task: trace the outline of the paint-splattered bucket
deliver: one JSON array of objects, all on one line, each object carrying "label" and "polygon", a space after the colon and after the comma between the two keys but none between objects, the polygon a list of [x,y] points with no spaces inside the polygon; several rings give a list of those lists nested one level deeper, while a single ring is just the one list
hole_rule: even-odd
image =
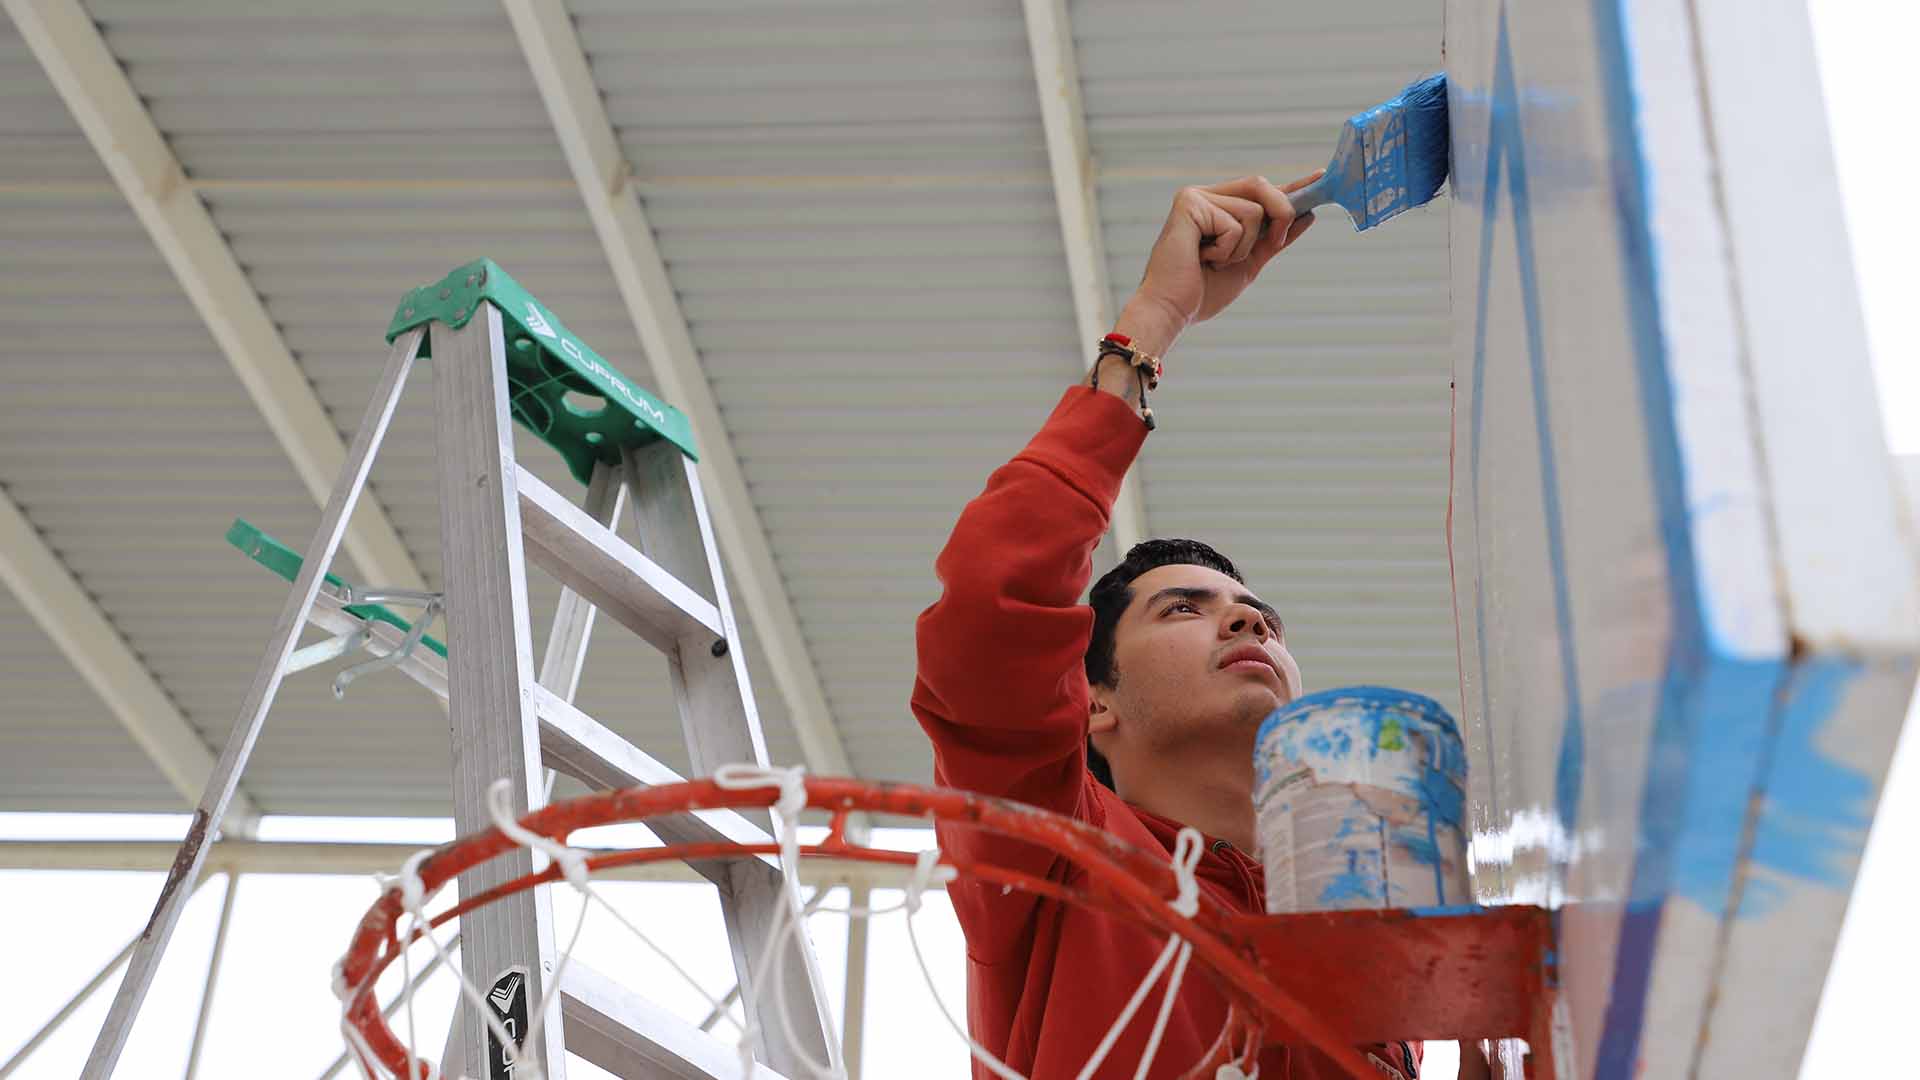
[{"label": "paint-splattered bucket", "polygon": [[1470,902],[1462,821],[1466,775],[1464,746],[1454,721],[1438,703],[1421,695],[1388,688],[1362,686],[1323,691],[1296,700],[1271,714],[1258,731],[1255,755],[1256,832],[1267,885],[1266,909],[1271,913],[1335,909],[1433,906]]}]

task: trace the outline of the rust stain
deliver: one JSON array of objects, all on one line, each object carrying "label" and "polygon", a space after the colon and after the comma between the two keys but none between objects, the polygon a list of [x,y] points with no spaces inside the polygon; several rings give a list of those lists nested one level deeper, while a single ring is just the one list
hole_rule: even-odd
[{"label": "rust stain", "polygon": [[172,896],[190,875],[193,865],[206,838],[210,825],[210,816],[204,808],[195,811],[193,821],[183,840],[149,920],[141,935],[142,940],[150,939],[160,918],[161,913],[167,906]]}]

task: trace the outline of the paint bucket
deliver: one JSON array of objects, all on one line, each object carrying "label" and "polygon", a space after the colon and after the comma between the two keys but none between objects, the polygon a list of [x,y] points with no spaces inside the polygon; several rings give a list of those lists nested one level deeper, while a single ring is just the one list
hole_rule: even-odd
[{"label": "paint bucket", "polygon": [[1323,691],[1300,698],[1270,714],[1258,731],[1255,754],[1256,836],[1265,870],[1268,913],[1334,909],[1420,907],[1471,903],[1462,818],[1466,777],[1465,750],[1456,724],[1440,704],[1423,696],[1390,688],[1362,686]]}]

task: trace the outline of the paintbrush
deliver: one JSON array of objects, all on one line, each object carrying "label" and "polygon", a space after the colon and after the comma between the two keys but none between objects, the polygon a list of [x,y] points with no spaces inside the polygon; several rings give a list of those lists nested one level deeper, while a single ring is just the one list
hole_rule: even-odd
[{"label": "paintbrush", "polygon": [[1367,229],[1432,199],[1448,177],[1450,153],[1446,75],[1437,73],[1410,84],[1398,96],[1350,118],[1343,127],[1337,148],[1323,177],[1289,196],[1297,215],[1331,202],[1343,207],[1350,213],[1357,231]]}]

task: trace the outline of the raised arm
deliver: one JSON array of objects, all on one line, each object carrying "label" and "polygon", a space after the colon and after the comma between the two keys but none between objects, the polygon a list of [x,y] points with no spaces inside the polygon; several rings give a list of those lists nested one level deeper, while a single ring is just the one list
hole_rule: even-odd
[{"label": "raised arm", "polygon": [[[936,782],[1007,797],[1067,814],[1087,815],[1085,749],[1088,689],[1082,666],[1093,614],[1079,599],[1091,575],[1091,554],[1106,529],[1120,483],[1145,440],[1137,375],[1123,360],[1107,356],[1096,369],[1093,384],[1070,387],[1032,443],[990,476],[985,491],[966,506],[935,566],[944,592],[917,624],[918,671],[911,705],[934,745]],[[1283,191],[1259,177],[1181,190],[1149,258],[1145,276],[1114,327],[1143,352],[1162,357],[1186,326],[1218,314],[1242,293],[1271,258],[1305,231],[1313,217],[1295,217]],[[942,834],[942,844],[988,842],[983,838]],[[1001,862],[1017,861],[1017,853],[995,852]]]}]

